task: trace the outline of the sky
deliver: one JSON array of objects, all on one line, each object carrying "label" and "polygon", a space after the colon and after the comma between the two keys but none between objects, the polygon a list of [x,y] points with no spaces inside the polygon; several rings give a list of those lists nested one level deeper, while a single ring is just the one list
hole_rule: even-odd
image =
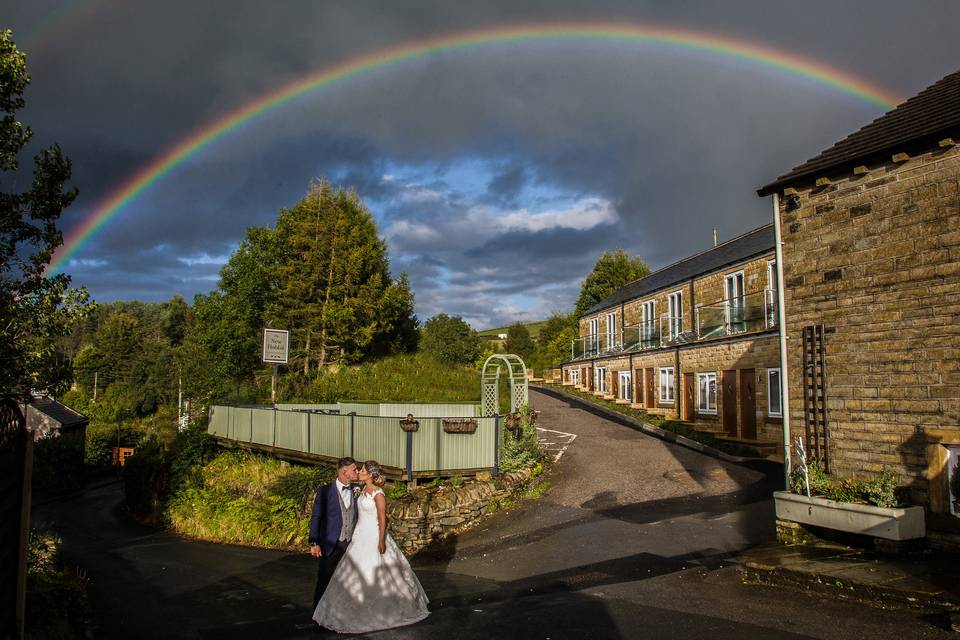
[{"label": "sky", "polygon": [[[439,313],[461,316],[478,330],[570,311],[583,281],[602,252],[622,248],[657,269],[711,246],[714,226],[721,242],[772,221],[770,199],[757,197],[758,189],[885,112],[884,105],[774,65],[709,50],[634,39],[556,37],[503,41],[452,48],[378,65],[319,86],[245,121],[184,158],[121,206],[65,260],[61,268],[98,301],[158,301],[213,291],[221,268],[250,226],[273,225],[279,211],[303,197],[311,180],[321,177],[358,193],[377,221],[395,275],[408,272],[421,321]],[[960,18],[960,2],[626,1],[533,2],[230,0],[9,0],[0,11],[0,28],[12,28],[32,78],[19,119],[35,131],[30,153],[57,142],[72,161],[78,199],[60,218],[67,239],[163,155],[248,105],[298,81],[394,50],[460,34],[565,24],[682,31],[772,50],[859,80],[895,98],[904,100],[960,67],[954,30]]]}]

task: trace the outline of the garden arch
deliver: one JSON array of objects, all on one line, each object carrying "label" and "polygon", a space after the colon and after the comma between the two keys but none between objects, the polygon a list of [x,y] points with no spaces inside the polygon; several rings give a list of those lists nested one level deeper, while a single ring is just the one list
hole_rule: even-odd
[{"label": "garden arch", "polygon": [[499,414],[499,383],[501,372],[504,368],[509,375],[510,395],[510,413],[518,412],[521,406],[528,403],[528,380],[525,365],[522,359],[514,354],[493,354],[486,359],[483,367],[481,381],[482,416],[491,416]]}]

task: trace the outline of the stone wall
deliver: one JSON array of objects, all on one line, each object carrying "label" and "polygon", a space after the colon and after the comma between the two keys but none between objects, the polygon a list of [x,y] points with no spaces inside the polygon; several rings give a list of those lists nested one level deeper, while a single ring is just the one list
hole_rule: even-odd
[{"label": "stone wall", "polygon": [[804,432],[801,337],[803,327],[822,323],[826,326],[827,408],[829,412],[831,471],[842,476],[873,477],[886,468],[897,472],[911,487],[914,502],[926,504],[929,492],[925,430],[936,428],[956,433],[960,443],[960,200],[960,150],[954,146],[934,149],[897,163],[892,160],[832,179],[832,183],[787,194],[781,204],[791,420],[794,433]]},{"label": "stone wall", "polygon": [[532,470],[526,469],[492,478],[481,476],[459,487],[442,486],[434,490],[422,490],[414,491],[400,499],[389,501],[388,506],[388,520],[390,532],[400,547],[408,554],[416,552],[435,539],[444,537],[465,528],[493,510],[498,509],[501,503],[525,489],[532,477]]}]

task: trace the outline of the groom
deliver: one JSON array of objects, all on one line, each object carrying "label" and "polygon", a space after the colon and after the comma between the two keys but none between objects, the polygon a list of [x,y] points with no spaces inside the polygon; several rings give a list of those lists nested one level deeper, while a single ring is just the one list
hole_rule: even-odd
[{"label": "groom", "polygon": [[356,522],[357,511],[353,491],[352,483],[357,481],[358,471],[355,460],[350,457],[344,457],[337,462],[337,477],[334,482],[321,486],[317,491],[312,510],[309,535],[311,555],[319,560],[317,579],[313,601],[314,609],[321,598],[337,566],[344,554],[351,538]]}]

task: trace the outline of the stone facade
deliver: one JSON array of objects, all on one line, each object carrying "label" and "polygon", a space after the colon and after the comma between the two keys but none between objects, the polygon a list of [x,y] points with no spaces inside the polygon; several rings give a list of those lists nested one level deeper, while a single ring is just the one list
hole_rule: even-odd
[{"label": "stone facade", "polygon": [[[754,307],[773,300],[770,276],[774,255],[772,247],[769,252],[680,282],[623,303],[623,317],[628,326],[641,324],[643,304],[655,300],[658,330],[661,315],[668,313],[670,294],[682,290],[682,329],[689,342],[672,346],[646,345],[626,353],[622,352],[572,360],[562,365],[564,384],[574,384],[569,371],[578,370],[577,387],[669,419],[684,419],[703,429],[737,439],[782,444],[782,420],[771,412],[768,405],[768,370],[779,369],[779,351],[774,316],[768,324],[763,317],[772,307],[759,307],[759,320],[742,331],[719,336],[705,337],[698,332],[710,322],[697,323],[697,307],[701,314],[712,313],[722,324],[726,318],[726,277],[742,273],[742,295]],[[715,413],[697,411],[699,400],[699,374],[716,374],[717,392]],[[615,313],[619,324],[621,306],[617,305],[583,317],[580,321],[581,338],[588,337],[590,318],[597,318],[600,332],[606,331],[606,314]],[[726,370],[733,386],[727,397],[733,399],[733,412],[724,420],[724,404],[720,386]],[[674,382],[671,401],[661,397],[661,369],[673,368]],[[622,371],[630,371],[630,388],[626,393],[619,383]],[[602,393],[596,376],[599,369],[604,371],[606,391]],[[600,339],[599,346],[602,352],[607,343]]]},{"label": "stone facade", "polygon": [[[830,471],[841,476],[872,477],[889,468],[910,485],[913,501],[941,511],[947,508],[944,500],[930,502],[931,494],[942,496],[947,483],[945,470],[931,463],[931,456],[943,457],[944,445],[960,444],[960,179],[960,147],[935,145],[906,159],[901,155],[872,166],[861,166],[846,175],[821,181],[822,186],[787,190],[780,209],[783,230],[784,294],[787,318],[790,416],[793,434],[803,434],[805,425],[801,338],[804,327],[824,324]],[[936,441],[925,434],[937,430]]]}]

